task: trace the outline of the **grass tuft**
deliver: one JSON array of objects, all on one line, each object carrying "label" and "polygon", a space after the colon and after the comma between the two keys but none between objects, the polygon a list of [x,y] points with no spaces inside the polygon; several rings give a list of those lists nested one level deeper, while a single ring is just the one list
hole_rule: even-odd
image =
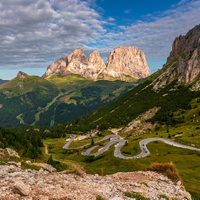
[{"label": "grass tuft", "polygon": [[170,179],[174,182],[178,182],[180,179],[181,181],[181,179],[175,166],[173,163],[152,163],[150,166],[150,170],[162,173],[164,174]]},{"label": "grass tuft", "polygon": [[125,196],[132,198],[135,198],[137,200],[149,200],[149,198],[145,198],[145,197],[139,194],[135,193],[125,192],[125,194],[124,192]]}]

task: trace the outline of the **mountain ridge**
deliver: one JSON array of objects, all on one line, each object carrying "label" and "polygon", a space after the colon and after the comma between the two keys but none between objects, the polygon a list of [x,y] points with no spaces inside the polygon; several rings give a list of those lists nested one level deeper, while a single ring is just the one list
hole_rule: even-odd
[{"label": "mountain ridge", "polygon": [[[108,106],[101,108],[87,116],[86,118],[81,118],[77,124],[80,128],[82,123],[85,124],[85,121],[90,122],[87,127],[82,127],[84,131],[86,130],[93,129],[98,126],[102,130],[109,128],[119,128],[125,126],[140,115],[156,107],[160,108],[153,117],[149,121],[162,123],[172,125],[184,121],[183,119],[179,118],[172,113],[180,109],[186,110],[191,109],[191,101],[194,99],[198,100],[200,88],[200,82],[199,78],[200,68],[200,25],[199,25],[189,31],[185,36],[181,36],[175,39],[169,56],[166,63],[161,70],[159,70],[147,78],[147,80],[127,93],[116,101]],[[190,75],[191,80],[186,78],[185,73]],[[183,52],[185,55],[183,58]],[[74,127],[76,130],[76,125]]]},{"label": "mountain ridge", "polygon": [[30,76],[23,72],[19,71],[16,77],[8,82],[0,86],[0,125],[4,127],[11,127],[15,126],[34,125],[46,126],[55,125],[73,120],[81,116],[85,115],[101,106],[106,105],[112,102],[135,86],[133,83],[131,83],[120,81],[109,81],[103,80],[95,81],[87,79],[80,75],[70,73],[66,76],[60,76],[63,74],[58,74],[45,79],[37,76]]},{"label": "mountain ridge", "polygon": [[106,63],[105,64],[103,60],[100,56],[100,54],[96,51],[90,54],[88,60],[83,51],[80,47],[76,49],[64,58],[59,59],[50,65],[49,65],[45,74],[41,77],[47,78],[58,73],[62,73],[61,77],[62,76],[66,76],[70,73],[79,74],[83,76],[88,79],[96,80],[115,80],[130,81],[146,77],[150,75],[150,72],[144,53],[136,47],[123,47],[119,46],[113,50],[110,54]]}]

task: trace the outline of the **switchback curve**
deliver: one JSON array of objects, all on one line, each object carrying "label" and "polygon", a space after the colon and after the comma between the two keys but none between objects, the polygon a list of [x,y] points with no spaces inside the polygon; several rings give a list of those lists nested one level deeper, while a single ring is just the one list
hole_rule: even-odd
[{"label": "switchback curve", "polygon": [[[121,154],[121,148],[126,144],[126,140],[121,139],[120,140],[118,135],[108,135],[101,139],[101,140],[94,142],[96,144],[100,142],[104,141],[110,138],[111,138],[110,142],[108,142],[105,146],[100,149],[95,153],[91,153],[94,149],[98,147],[100,145],[96,145],[82,152],[81,154],[87,156],[97,156],[103,153],[110,148],[113,144],[118,143],[115,147],[114,154],[114,156],[119,158],[126,159],[133,159],[142,158],[147,156],[151,154],[150,153],[147,147],[147,144],[151,142],[157,141],[161,141],[168,144],[176,147],[188,149],[193,150],[200,151],[200,149],[193,147],[185,145],[178,143],[166,138],[148,138],[140,141],[139,144],[141,149],[141,153],[135,156],[132,156],[128,157]],[[63,147],[63,149],[80,149],[90,145],[90,143],[83,145],[79,147],[73,148],[69,148],[69,146],[76,137],[77,136],[73,136]]]}]

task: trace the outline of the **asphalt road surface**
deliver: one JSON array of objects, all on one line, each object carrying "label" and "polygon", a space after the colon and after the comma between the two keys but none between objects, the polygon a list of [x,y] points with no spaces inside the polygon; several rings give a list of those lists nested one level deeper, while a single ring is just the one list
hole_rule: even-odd
[{"label": "asphalt road surface", "polygon": [[[116,147],[115,145],[114,156],[116,157],[124,159],[133,159],[142,158],[147,156],[151,154],[150,153],[147,147],[147,144],[151,142],[157,141],[161,141],[168,144],[176,147],[188,149],[193,150],[200,151],[200,149],[193,147],[185,145],[178,143],[166,138],[148,138],[140,141],[139,144],[141,149],[141,153],[135,156],[132,156],[128,157],[121,154],[121,148],[125,145],[126,141],[126,140],[121,139],[120,140],[118,135],[108,135],[101,139],[101,140],[94,142],[96,144],[100,142],[104,141],[110,138],[110,141],[103,147],[96,152],[94,153],[90,153],[100,145],[96,145],[82,152],[81,154],[87,156],[97,156],[103,153],[109,149],[110,147],[111,146],[117,143]],[[79,147],[73,148],[69,148],[69,146],[76,137],[77,136],[73,136],[63,147],[63,149],[80,149],[90,145],[90,143],[83,145]]]}]

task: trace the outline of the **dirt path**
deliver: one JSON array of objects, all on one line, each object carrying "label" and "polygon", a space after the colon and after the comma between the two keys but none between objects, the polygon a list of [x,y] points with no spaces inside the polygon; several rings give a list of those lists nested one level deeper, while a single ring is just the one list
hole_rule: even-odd
[{"label": "dirt path", "polygon": [[[81,176],[84,176],[86,173],[85,168],[80,165],[75,164],[70,161],[63,161],[53,158],[53,160],[64,163],[64,164],[68,165],[73,169],[71,170],[66,170],[59,173],[62,173],[64,174],[69,173],[75,173]],[[45,148],[45,154],[49,156],[51,155],[49,154],[47,144],[44,144]]]}]

